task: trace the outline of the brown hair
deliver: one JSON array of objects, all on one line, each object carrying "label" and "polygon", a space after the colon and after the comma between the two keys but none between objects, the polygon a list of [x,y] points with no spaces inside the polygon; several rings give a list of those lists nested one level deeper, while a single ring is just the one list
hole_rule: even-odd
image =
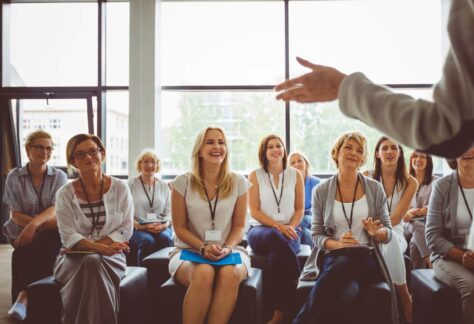
[{"label": "brown hair", "polygon": [[[397,163],[396,173],[395,175],[396,179],[396,183],[399,188],[405,187],[408,181],[409,174],[408,173],[405,162],[403,149],[401,145],[397,144],[400,152]],[[378,140],[375,148],[374,159],[374,169],[373,178],[379,182],[381,178],[381,169],[382,165],[381,159],[377,157],[377,153],[382,143],[387,140],[391,140],[390,138],[383,136]]]},{"label": "brown hair", "polygon": [[429,185],[432,181],[433,165],[433,161],[431,155],[415,151],[413,151],[410,156],[409,163],[409,171],[410,175],[415,176],[415,171],[412,165],[412,161],[415,157],[415,155],[424,154],[426,155],[427,164],[426,165],[424,176],[422,183],[418,185]]},{"label": "brown hair", "polygon": [[71,176],[79,170],[75,167],[73,163],[74,159],[74,152],[77,146],[81,143],[87,140],[91,140],[96,143],[103,156],[105,153],[105,148],[101,140],[98,136],[91,134],[79,134],[72,137],[68,142],[66,148],[66,152],[67,164],[68,172]]},{"label": "brown hair", "polygon": [[286,169],[287,163],[288,158],[286,149],[283,141],[279,136],[272,134],[267,136],[262,139],[259,145],[258,156],[260,165],[267,173],[268,169],[268,160],[266,154],[268,143],[269,141],[273,139],[277,139],[282,144],[284,152],[284,155],[282,161],[284,170]]},{"label": "brown hair", "polygon": [[25,145],[26,146],[31,145],[36,139],[43,138],[49,139],[54,146],[54,144],[52,138],[52,137],[48,132],[44,131],[41,129],[34,131],[31,134],[30,132],[26,138]]}]

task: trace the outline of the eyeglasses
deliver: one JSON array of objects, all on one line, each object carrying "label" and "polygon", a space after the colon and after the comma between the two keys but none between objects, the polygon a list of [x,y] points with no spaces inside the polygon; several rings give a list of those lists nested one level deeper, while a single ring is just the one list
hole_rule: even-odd
[{"label": "eyeglasses", "polygon": [[35,148],[33,149],[37,152],[46,152],[51,153],[54,149],[53,147],[49,146],[46,147],[42,145],[37,144],[39,145],[30,145],[30,147]]},{"label": "eyeglasses", "polygon": [[88,154],[91,157],[95,157],[101,150],[101,149],[97,147],[92,149],[91,149],[86,152],[82,151],[79,151],[73,154],[73,157],[76,159],[80,160],[85,159]]}]

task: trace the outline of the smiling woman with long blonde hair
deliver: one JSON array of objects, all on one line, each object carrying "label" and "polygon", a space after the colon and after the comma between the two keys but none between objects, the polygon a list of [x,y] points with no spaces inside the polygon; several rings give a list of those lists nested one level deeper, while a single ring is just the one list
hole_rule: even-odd
[{"label": "smiling woman with long blonde hair", "polygon": [[[243,237],[246,217],[248,183],[244,177],[231,171],[229,167],[229,155],[226,137],[222,129],[208,126],[197,134],[192,153],[192,171],[179,176],[172,182],[172,217],[175,234],[175,248],[170,257],[169,270],[172,277],[187,288],[182,311],[182,324],[203,323],[207,318],[207,323],[227,323],[231,317],[237,298],[240,283],[247,277],[250,269],[250,259],[246,250],[239,245]],[[233,252],[240,253],[242,264],[218,266],[181,260],[180,255],[183,250],[194,251],[210,261],[218,261]]]}]

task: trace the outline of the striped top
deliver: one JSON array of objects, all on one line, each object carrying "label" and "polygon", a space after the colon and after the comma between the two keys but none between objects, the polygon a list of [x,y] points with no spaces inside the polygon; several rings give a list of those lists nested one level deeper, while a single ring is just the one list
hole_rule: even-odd
[{"label": "striped top", "polygon": [[[12,169],[9,173],[6,180],[3,201],[11,211],[17,211],[33,217],[41,213],[48,208],[55,205],[56,193],[60,187],[67,183],[67,175],[62,171],[51,166],[47,166],[47,173],[44,179],[43,191],[40,198],[36,193],[29,176],[27,166]],[[3,231],[7,239],[12,240],[16,239],[18,235],[22,232],[23,227],[18,225],[10,218],[4,225]]]},{"label": "striped top", "polygon": [[[98,222],[95,228],[96,232],[100,232],[105,225],[106,215],[105,208],[103,200],[101,201],[92,202],[90,207],[89,204],[86,200],[80,199],[78,196],[79,205],[83,214],[90,220],[91,224],[91,233],[93,228],[94,217],[99,216]],[[91,207],[92,207],[93,215],[91,212]]]}]

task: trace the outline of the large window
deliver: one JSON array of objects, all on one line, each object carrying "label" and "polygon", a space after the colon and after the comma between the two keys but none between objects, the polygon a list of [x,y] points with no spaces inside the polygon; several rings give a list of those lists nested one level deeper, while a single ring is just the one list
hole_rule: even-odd
[{"label": "large window", "polygon": [[[161,110],[163,134],[160,151],[163,155],[163,173],[174,174],[189,169],[192,146],[196,132],[207,124],[224,127],[230,139],[231,164],[233,169],[245,173],[258,167],[257,147],[261,138],[273,132],[287,139],[290,150],[298,150],[307,154],[312,162],[314,173],[323,174],[335,172],[328,151],[340,133],[358,129],[368,137],[370,158],[365,168],[373,167],[373,150],[380,133],[358,121],[343,116],[339,110],[337,101],[318,105],[285,104],[274,100],[275,93],[270,90],[287,75],[295,76],[308,71],[297,64],[295,57],[300,56],[321,64],[331,65],[347,73],[362,71],[375,82],[391,85],[395,91],[426,99],[431,99],[431,87],[440,77],[443,58],[442,37],[442,1],[424,0],[413,1],[343,0],[339,1],[317,0],[311,1],[254,1],[230,2],[182,1],[162,2],[161,14],[162,80],[163,89]],[[435,171],[442,172],[441,160],[436,160]],[[407,159],[412,150],[405,149]],[[420,25],[421,15],[424,19]]]},{"label": "large window", "polygon": [[[56,145],[50,164],[64,167],[66,163],[65,156],[66,143],[74,134],[90,132],[100,136],[105,143],[107,149],[106,172],[116,175],[128,175],[128,126],[129,28],[129,3],[108,1],[34,1],[14,1],[2,2],[2,26],[3,30],[2,45],[2,81],[0,93],[10,99],[14,110],[18,132],[19,146],[23,145],[26,135],[36,129],[44,129],[52,134]],[[22,147],[22,164],[27,160]]]}]

